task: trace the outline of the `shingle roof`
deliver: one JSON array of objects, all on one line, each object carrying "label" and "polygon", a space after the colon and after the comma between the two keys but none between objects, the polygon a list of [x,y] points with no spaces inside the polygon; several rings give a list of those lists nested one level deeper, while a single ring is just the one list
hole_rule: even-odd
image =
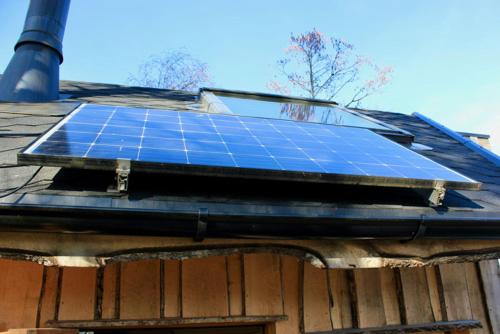
[{"label": "shingle roof", "polygon": [[500,207],[500,169],[477,153],[466,147],[439,130],[426,123],[414,116],[398,113],[372,110],[357,110],[380,120],[401,128],[414,134],[416,142],[432,147],[432,151],[423,151],[419,153],[437,162],[461,173],[482,183],[481,191],[460,191],[460,193],[475,201],[490,203]]},{"label": "shingle roof", "polygon": [[[37,167],[25,166],[15,166],[17,152],[58,121],[78,103],[86,102],[124,106],[138,106],[152,108],[170,108],[191,109],[197,105],[197,93],[69,81],[61,81],[61,94],[71,95],[62,103],[28,104],[0,103],[0,196],[21,185],[36,171]],[[186,179],[181,177],[141,175],[137,175],[132,198],[153,198],[156,202],[188,195],[193,201],[206,201],[226,203],[233,201],[251,201],[283,204],[298,203],[315,207],[340,203],[361,205],[370,208],[376,206],[401,207],[427,207],[425,202],[415,191],[387,188],[382,190],[371,187],[333,187],[326,185],[303,185],[297,193],[269,185],[269,181],[260,181],[205,179],[201,183],[199,178]],[[370,110],[357,110],[373,117],[415,134],[416,142],[430,146],[434,150],[420,153],[463,174],[483,183],[481,191],[448,191],[445,204],[452,210],[473,210],[500,213],[500,170],[482,157],[428,124],[412,116],[398,113]],[[29,194],[65,195],[68,201],[91,200],[88,194],[98,196],[102,200],[116,196],[105,192],[110,174],[97,171],[65,170],[46,166],[29,184],[9,198],[14,201],[24,194],[23,200],[30,201]],[[127,207],[142,205],[122,200],[121,204]]]},{"label": "shingle roof", "polygon": [[[192,93],[171,91],[114,85],[67,81],[61,81],[60,86],[61,96],[66,97],[67,103],[0,103],[0,150],[0,192],[6,192],[19,186],[35,171],[36,167],[26,167],[10,166],[16,164],[16,153],[27,145],[39,135],[54,125],[81,102],[130,106],[140,106],[152,108],[188,108],[191,104],[196,103],[196,94]],[[53,176],[58,172],[60,168],[45,167],[29,185],[21,191],[32,192],[45,188],[52,183]]]}]

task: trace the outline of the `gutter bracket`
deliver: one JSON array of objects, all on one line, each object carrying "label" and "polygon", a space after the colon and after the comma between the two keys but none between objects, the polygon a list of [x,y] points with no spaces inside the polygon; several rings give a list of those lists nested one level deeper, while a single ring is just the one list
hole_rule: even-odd
[{"label": "gutter bracket", "polygon": [[427,229],[426,220],[426,215],[422,214],[420,217],[420,221],[418,222],[418,226],[416,230],[413,234],[411,238],[406,240],[402,240],[401,243],[404,244],[414,241],[423,237],[424,237]]},{"label": "gutter bracket", "polygon": [[131,168],[130,160],[126,159],[117,159],[116,164],[117,165],[116,170],[116,182],[115,186],[111,186],[108,188],[108,192],[112,192],[119,193],[127,192],[128,188],[129,180],[129,176]]},{"label": "gutter bracket", "polygon": [[207,231],[208,223],[208,215],[209,213],[207,208],[200,208],[198,212],[198,217],[195,236],[193,238],[194,241],[199,242],[203,241],[205,237]]},{"label": "gutter bracket", "polygon": [[429,205],[432,207],[436,207],[441,206],[445,196],[446,190],[444,186],[444,181],[440,180],[439,181],[435,181],[434,187],[428,199]]},{"label": "gutter bracket", "polygon": [[417,230],[411,240],[412,241],[422,238],[425,234],[427,227],[425,220],[426,216],[422,214],[421,217]]}]

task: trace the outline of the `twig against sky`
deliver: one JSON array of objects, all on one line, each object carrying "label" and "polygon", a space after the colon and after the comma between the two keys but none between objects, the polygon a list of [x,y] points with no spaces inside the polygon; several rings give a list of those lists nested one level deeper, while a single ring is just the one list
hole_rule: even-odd
[{"label": "twig against sky", "polygon": [[332,37],[328,37],[315,29],[311,31],[297,35],[291,34],[290,44],[285,50],[285,56],[278,61],[279,74],[277,80],[270,82],[267,87],[277,92],[284,94],[289,94],[293,91],[300,95],[305,95],[312,98],[320,98],[331,100],[339,98],[347,106],[358,106],[363,99],[380,90],[390,81],[391,67],[379,67],[366,57],[361,57],[355,53],[354,46],[346,41]]},{"label": "twig against sky", "polygon": [[194,91],[204,85],[209,85],[213,83],[209,74],[207,64],[202,62],[185,52],[177,51],[173,51],[164,54],[151,56],[147,61],[140,65],[137,75],[130,75],[127,81],[131,84],[146,87]]}]

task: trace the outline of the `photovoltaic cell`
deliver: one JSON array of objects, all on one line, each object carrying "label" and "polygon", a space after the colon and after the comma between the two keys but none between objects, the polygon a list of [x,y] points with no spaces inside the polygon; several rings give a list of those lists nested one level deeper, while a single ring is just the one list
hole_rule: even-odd
[{"label": "photovoltaic cell", "polygon": [[282,120],[182,111],[130,108],[87,104],[82,106],[69,115],[19,155],[19,161],[36,161],[63,166],[73,160],[91,161],[97,159],[108,161],[127,159],[138,166],[145,163],[149,166],[159,163],[166,172],[171,167],[185,166],[210,167],[212,172],[218,171],[214,167],[238,169],[241,176],[252,175],[252,171],[272,171],[271,175],[294,178],[304,175],[316,175],[315,181],[329,175],[348,176],[352,182],[393,180],[390,184],[409,184],[409,180],[443,180],[457,187],[473,188],[474,181],[379,135],[367,129]]}]

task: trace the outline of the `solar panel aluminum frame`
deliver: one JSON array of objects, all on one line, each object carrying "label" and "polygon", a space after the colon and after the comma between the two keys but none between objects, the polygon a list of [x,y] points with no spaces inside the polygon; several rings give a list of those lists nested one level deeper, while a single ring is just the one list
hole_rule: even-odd
[{"label": "solar panel aluminum frame", "polygon": [[[305,172],[278,170],[250,168],[183,164],[130,160],[130,169],[131,173],[135,172],[181,174],[188,174],[201,176],[224,177],[255,179],[267,179],[287,181],[296,181],[353,185],[375,186],[409,188],[423,188],[432,189],[442,186],[449,189],[479,190],[482,184],[478,182],[466,182],[423,179],[359,175],[337,174],[314,172]],[[100,158],[61,156],[52,156],[41,154],[34,154],[30,152],[62,126],[73,115],[87,104],[81,104],[61,121],[57,123],[17,154],[18,165],[35,165],[98,170],[116,171],[121,160]]]}]

